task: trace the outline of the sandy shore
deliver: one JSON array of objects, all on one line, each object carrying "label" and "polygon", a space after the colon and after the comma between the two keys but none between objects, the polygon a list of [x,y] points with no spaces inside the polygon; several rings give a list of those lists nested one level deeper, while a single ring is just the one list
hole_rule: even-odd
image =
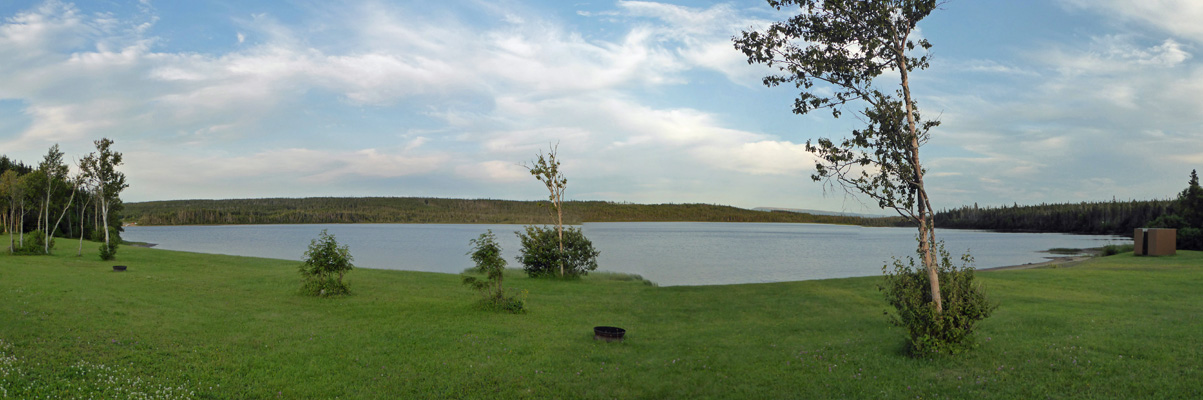
[{"label": "sandy shore", "polygon": [[1102,254],[1102,248],[1096,248],[1094,249],[1083,249],[1083,253],[1056,257],[1049,257],[1048,261],[1018,265],[1007,266],[988,268],[976,269],[979,271],[989,271],[1012,270],[1026,269],[1046,267],[1055,265],[1059,267],[1069,267],[1098,256]]}]

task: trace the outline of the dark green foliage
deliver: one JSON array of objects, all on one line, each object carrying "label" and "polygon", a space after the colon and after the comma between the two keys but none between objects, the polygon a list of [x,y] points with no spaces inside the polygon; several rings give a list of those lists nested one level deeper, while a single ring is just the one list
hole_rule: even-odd
[{"label": "dark green foliage", "polygon": [[1160,216],[1149,224],[1150,227],[1177,229],[1176,238],[1178,249],[1193,250],[1203,250],[1203,198],[1203,188],[1199,184],[1197,172],[1192,170],[1188,183],[1188,187],[1181,192],[1173,205],[1173,213]]},{"label": "dark green foliage", "polygon": [[[72,199],[72,183],[69,178],[59,173],[47,174],[43,171],[4,156],[0,154],[0,175],[11,172],[12,181],[7,184],[0,182],[0,207],[11,227],[0,227],[0,231],[29,232],[41,226],[44,233],[48,230],[45,226],[50,226],[49,236],[76,238],[87,235],[94,231],[100,234],[100,241],[103,241],[103,231],[99,230],[97,209],[93,207],[71,206],[62,217],[62,224],[58,224],[58,218],[48,218],[47,214],[62,213]],[[111,216],[121,210],[122,205],[119,198],[111,200],[109,224],[120,232],[122,221]],[[74,204],[79,205],[97,195],[96,190],[89,188],[84,188],[74,195]],[[46,170],[61,170],[61,166],[55,166],[55,162],[46,163]],[[46,187],[51,188],[49,202],[46,198]],[[23,202],[26,212],[23,214],[19,211]],[[52,212],[48,212],[44,209],[48,203]],[[80,229],[80,222],[84,222],[84,229]],[[45,248],[37,255],[47,252]],[[45,236],[42,242],[46,243]]]},{"label": "dark green foliage", "polygon": [[1105,245],[1102,249],[1102,256],[1109,256],[1124,253],[1133,252],[1135,247],[1133,244],[1125,244],[1123,245]]},{"label": "dark green foliage", "polygon": [[102,230],[98,229],[93,231],[90,240],[100,242],[99,255],[102,260],[110,261],[115,259],[115,255],[117,251],[118,246],[121,241],[117,228],[109,227],[109,235],[111,240],[106,245],[105,240],[105,236]]},{"label": "dark green foliage", "polygon": [[908,337],[908,353],[914,357],[928,357],[940,354],[958,354],[973,347],[973,333],[976,322],[987,318],[997,306],[986,298],[983,288],[974,281],[974,270],[970,265],[974,259],[968,254],[962,256],[962,266],[957,268],[941,242],[933,246],[940,256],[938,271],[943,302],[943,313],[937,313],[932,301],[928,273],[921,268],[915,268],[915,259],[909,256],[907,262],[894,258],[892,271],[889,265],[883,266],[884,281],[879,287],[889,304],[894,307],[895,313],[885,312],[891,324],[907,329]]},{"label": "dark green foliage", "polygon": [[984,229],[1004,231],[1045,232],[1092,234],[1131,235],[1134,229],[1149,226],[1149,222],[1173,211],[1174,202],[1169,200],[1131,201],[1113,201],[1107,202],[1089,202],[1024,206],[980,207],[976,205],[941,211],[935,214],[937,226],[941,228],[970,229]]},{"label": "dark green foliage", "polygon": [[506,296],[503,286],[504,272],[507,263],[502,256],[502,250],[491,230],[489,230],[478,238],[469,240],[473,250],[467,253],[477,266],[470,271],[485,274],[487,278],[481,279],[471,276],[464,276],[462,283],[480,292],[484,297],[479,304],[483,309],[516,313],[525,313],[524,301],[511,296]]},{"label": "dark green foliage", "polygon": [[312,296],[332,296],[350,294],[349,288],[343,280],[344,275],[353,269],[353,258],[346,245],[339,245],[334,235],[330,234],[323,230],[318,239],[313,239],[306,252],[304,263],[298,268],[303,277],[301,293]]},{"label": "dark green foliage", "polygon": [[101,259],[107,261],[111,261],[115,259],[119,241],[117,240],[113,240],[107,243],[103,243],[103,239],[100,244],[99,251],[99,255]]},{"label": "dark green foliage", "polygon": [[531,226],[525,226],[525,232],[516,232],[522,246],[517,260],[524,265],[523,269],[530,277],[560,277],[561,262],[564,266],[564,278],[574,278],[586,275],[598,267],[597,261],[600,251],[594,249],[591,241],[584,236],[580,228],[566,227],[563,232],[563,253],[560,252],[557,232],[553,227]]},{"label": "dark green foliage", "polygon": [[[377,198],[340,198],[188,200],[125,203],[123,219],[143,225],[251,224],[383,223],[470,223],[493,224],[534,224],[546,222],[548,209],[539,205],[546,202],[479,199],[451,199],[403,197]],[[782,211],[766,212],[709,204],[641,204],[595,201],[564,201],[564,224],[577,224],[585,222],[686,221],[711,222],[776,222],[850,224],[870,226],[898,226],[906,223],[898,218],[869,218],[807,214]]]},{"label": "dark green foliage", "polygon": [[23,255],[45,255],[49,254],[46,249],[53,249],[55,241],[52,240],[48,242],[46,241],[44,232],[40,230],[35,230],[25,234],[25,238],[22,246],[16,249],[12,254]]}]

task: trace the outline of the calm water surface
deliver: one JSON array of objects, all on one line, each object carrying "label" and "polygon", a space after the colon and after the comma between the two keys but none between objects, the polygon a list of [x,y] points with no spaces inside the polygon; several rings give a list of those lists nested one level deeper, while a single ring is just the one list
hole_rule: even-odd
[{"label": "calm water surface", "polygon": [[[645,222],[639,223],[585,223],[582,230],[600,252],[599,270],[638,274],[663,286],[773,282],[878,275],[889,257],[915,254],[915,228],[878,228],[814,224],[756,223]],[[309,243],[325,228],[350,248],[357,267],[455,273],[473,266],[468,256],[469,240],[491,228],[497,236],[511,267],[521,268],[515,260],[520,243],[513,233],[522,229],[521,225],[437,224],[336,224],[328,225],[127,226],[124,239],[158,244],[159,249],[300,260]],[[1050,254],[1040,252],[1052,248],[1091,248],[1108,244],[1131,243],[1131,239],[1109,236],[993,232],[964,230],[941,230],[936,233],[956,259],[967,250],[975,257],[977,269],[1045,261]]]}]

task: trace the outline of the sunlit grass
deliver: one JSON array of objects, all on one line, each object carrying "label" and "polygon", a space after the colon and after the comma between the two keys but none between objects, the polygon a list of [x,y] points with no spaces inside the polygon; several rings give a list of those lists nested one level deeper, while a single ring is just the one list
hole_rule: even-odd
[{"label": "sunlit grass", "polygon": [[[693,287],[653,287],[633,277],[597,273],[576,281],[534,280],[512,270],[505,280],[508,291],[528,291],[528,314],[486,313],[472,307],[478,296],[451,274],[357,269],[347,276],[353,295],[329,300],[299,296],[298,262],[121,247],[117,262],[130,268],[119,273],[97,259],[95,243],[85,243],[85,257],[76,259],[74,242],[60,240],[55,257],[0,257],[0,395],[16,398],[452,398],[1027,398],[1050,397],[1123,398],[1197,398],[1203,395],[1203,346],[1203,253],[1185,251],[1171,257],[1147,258],[1121,254],[1066,268],[978,273],[1000,309],[980,326],[979,347],[966,355],[932,360],[913,360],[902,355],[902,333],[886,323],[877,277],[763,284]],[[625,343],[593,342],[593,325],[619,326],[628,330]]]}]

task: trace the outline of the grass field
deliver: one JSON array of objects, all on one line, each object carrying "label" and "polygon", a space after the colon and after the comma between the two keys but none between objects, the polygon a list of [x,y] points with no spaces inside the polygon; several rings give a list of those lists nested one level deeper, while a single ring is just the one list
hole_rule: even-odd
[{"label": "grass field", "polygon": [[[352,297],[323,299],[298,296],[297,262],[121,247],[117,260],[130,270],[113,273],[112,262],[99,262],[94,242],[85,244],[85,257],[75,258],[74,242],[63,240],[52,257],[0,255],[0,397],[23,398],[677,398],[1201,398],[1203,388],[1203,252],[1181,252],[1173,257],[1139,258],[1128,252],[1071,267],[978,273],[992,298],[1002,304],[991,318],[981,323],[977,350],[958,356],[919,361],[902,355],[903,332],[886,324],[876,277],[766,284],[695,287],[654,287],[613,275],[591,276],[579,281],[532,280],[515,273],[505,281],[512,290],[527,291],[528,315],[485,313],[471,307],[478,295],[463,287],[456,275],[359,269],[349,275]],[[626,342],[595,343],[591,330],[597,324],[627,328]]]}]

